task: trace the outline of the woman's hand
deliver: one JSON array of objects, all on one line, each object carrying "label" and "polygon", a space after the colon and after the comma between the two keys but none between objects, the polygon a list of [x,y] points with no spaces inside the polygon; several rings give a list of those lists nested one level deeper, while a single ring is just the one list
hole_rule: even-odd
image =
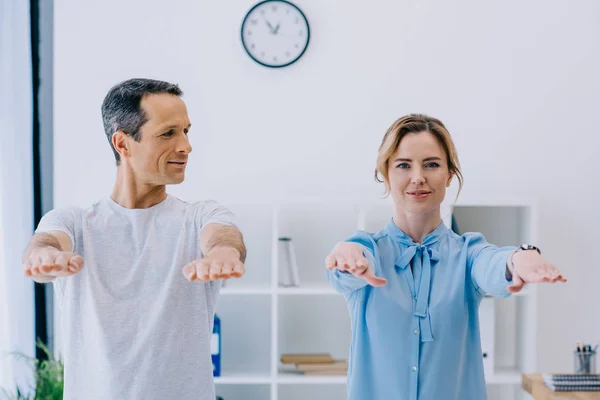
[{"label": "woman's hand", "polygon": [[376,287],[385,285],[388,280],[375,276],[373,269],[369,264],[368,260],[364,256],[361,247],[356,244],[345,242],[340,242],[335,247],[331,254],[326,259],[326,266],[328,270],[338,269],[340,271],[349,273],[359,278],[363,279],[369,284]]},{"label": "woman's hand", "polygon": [[552,264],[543,257],[535,250],[526,250],[513,253],[512,258],[512,263],[515,269],[511,271],[513,278],[513,284],[507,287],[509,292],[514,293],[520,292],[526,283],[546,283],[566,282],[567,280],[562,274],[557,267]]}]

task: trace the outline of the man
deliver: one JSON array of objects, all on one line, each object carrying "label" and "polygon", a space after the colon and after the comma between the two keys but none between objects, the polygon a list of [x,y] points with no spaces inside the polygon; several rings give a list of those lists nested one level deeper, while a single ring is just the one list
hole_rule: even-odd
[{"label": "man", "polygon": [[144,79],[130,79],[111,88],[101,105],[104,128],[117,162],[117,176],[112,194],[86,209],[70,208],[52,210],[44,216],[24,253],[23,262],[25,274],[38,282],[54,282],[58,304],[62,307],[63,353],[65,365],[65,399],[141,399],[215,399],[210,346],[216,299],[220,288],[220,279],[243,276],[246,252],[241,233],[233,224],[233,214],[214,202],[187,203],[167,194],[165,185],[182,183],[191,148],[188,137],[191,124],[178,86],[166,82]]}]

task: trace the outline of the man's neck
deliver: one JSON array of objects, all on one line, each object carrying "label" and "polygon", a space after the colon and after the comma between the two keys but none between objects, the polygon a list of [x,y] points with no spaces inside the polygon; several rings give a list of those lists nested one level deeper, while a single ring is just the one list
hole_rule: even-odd
[{"label": "man's neck", "polygon": [[135,209],[140,209],[149,208],[164,201],[167,196],[165,185],[153,185],[136,180],[134,176],[120,165],[117,170],[117,178],[111,194],[111,199],[124,208]]}]

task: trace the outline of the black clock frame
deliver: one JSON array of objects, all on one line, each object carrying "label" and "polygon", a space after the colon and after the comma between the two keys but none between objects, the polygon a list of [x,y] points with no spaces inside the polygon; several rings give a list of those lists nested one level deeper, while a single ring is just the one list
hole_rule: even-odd
[{"label": "black clock frame", "polygon": [[[307,49],[310,41],[310,26],[306,17],[303,11],[297,6],[289,1],[285,0],[263,0],[253,6],[246,14],[241,25],[240,33],[241,35],[242,45],[247,54],[252,60],[261,65],[270,68],[281,68],[286,67],[295,63],[303,56]],[[273,65],[265,63],[259,60],[252,55],[248,49],[243,34],[246,23],[248,18],[253,11],[257,8],[267,3],[276,3],[285,3],[291,6],[297,10],[300,14],[306,23],[307,29],[307,34],[306,43],[302,51],[296,58],[285,64],[279,65]]]}]

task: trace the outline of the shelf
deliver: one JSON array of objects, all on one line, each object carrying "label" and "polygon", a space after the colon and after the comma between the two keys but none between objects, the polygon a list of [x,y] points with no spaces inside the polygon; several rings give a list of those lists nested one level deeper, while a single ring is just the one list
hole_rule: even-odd
[{"label": "shelf", "polygon": [[309,285],[297,287],[277,287],[274,291],[270,286],[264,285],[240,286],[225,287],[221,289],[220,294],[225,295],[262,295],[274,293],[281,295],[333,295],[338,294],[333,288],[325,284],[319,285]]},{"label": "shelf", "polygon": [[226,286],[221,289],[220,294],[225,295],[263,295],[272,293],[271,287],[267,285],[245,285],[235,286]]},{"label": "shelf", "polygon": [[330,286],[325,284],[317,285],[309,285],[297,287],[278,287],[276,293],[283,295],[332,295],[339,294]]},{"label": "shelf", "polygon": [[[279,384],[346,384],[346,375],[319,376],[309,375],[301,375],[293,373],[288,373],[280,372],[275,381]],[[273,382],[273,378],[266,374],[262,375],[243,374],[226,374],[223,376],[214,378],[215,384],[269,384]],[[521,380],[521,373],[514,369],[507,368],[505,369],[498,369],[492,376],[486,376],[486,384],[520,384]]]},{"label": "shelf", "polygon": [[519,385],[521,382],[521,373],[517,369],[511,368],[497,368],[493,374],[489,376],[486,376],[486,384],[514,384]]},{"label": "shelf", "polygon": [[215,384],[270,384],[273,380],[271,376],[266,374],[257,374],[235,373],[227,374],[227,373],[220,377],[215,377],[214,380]]},{"label": "shelf", "polygon": [[277,377],[276,382],[280,384],[346,384],[346,375],[326,375],[322,376],[308,375],[302,375],[291,373],[280,372]]}]

